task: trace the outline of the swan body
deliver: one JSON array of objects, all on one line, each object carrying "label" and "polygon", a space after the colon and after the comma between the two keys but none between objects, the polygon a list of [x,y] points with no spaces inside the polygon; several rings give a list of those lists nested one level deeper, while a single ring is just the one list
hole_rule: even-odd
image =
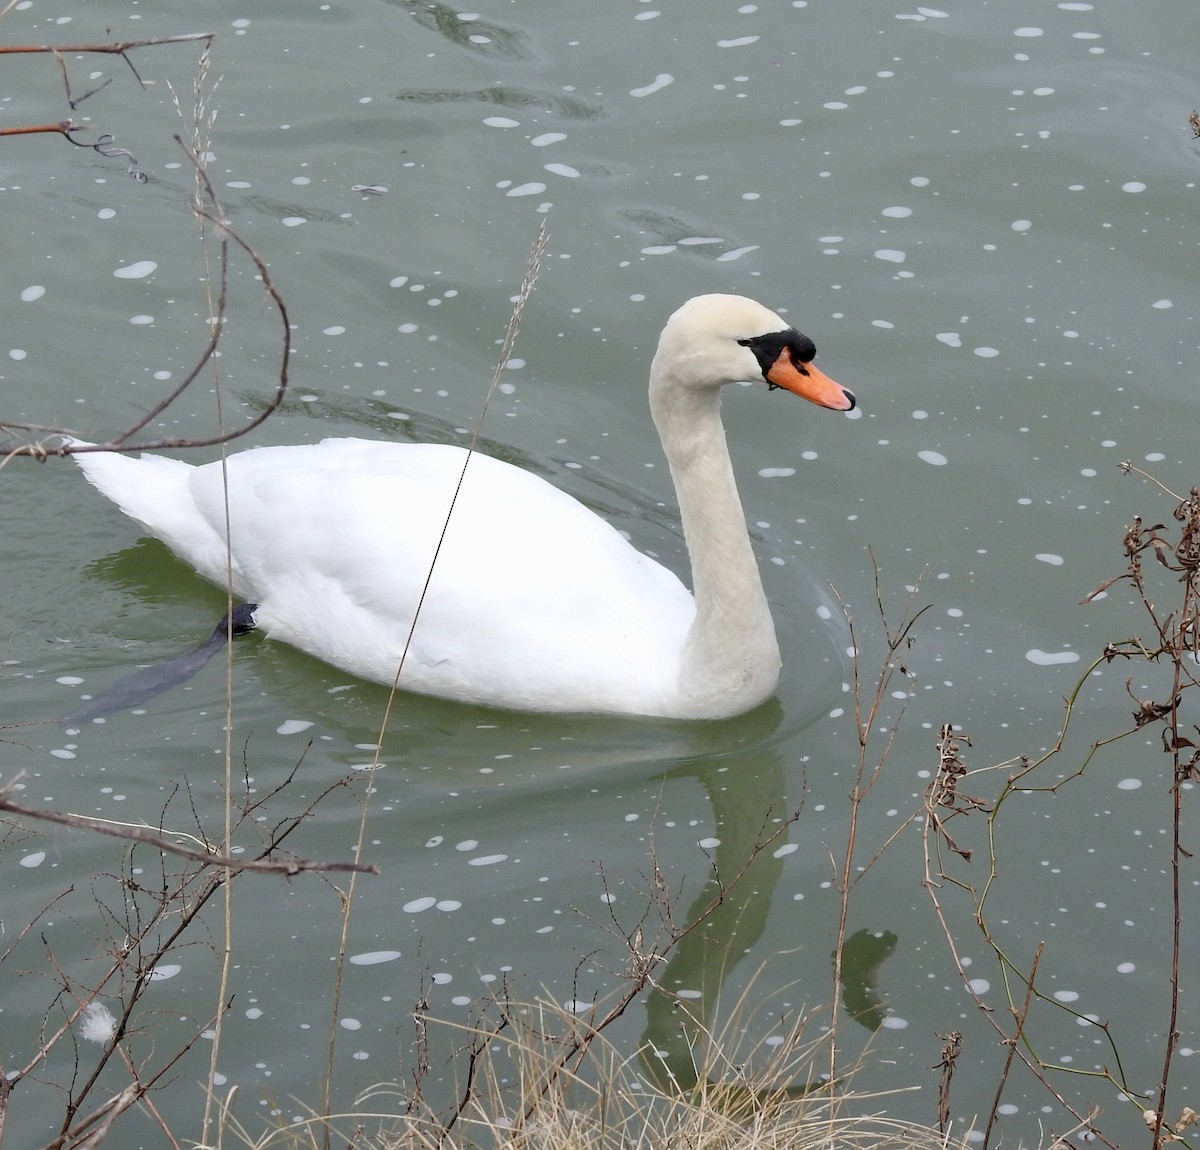
[{"label": "swan body", "polygon": [[[255,626],[357,676],[391,684],[403,659],[402,688],[462,701],[529,711],[613,713],[691,719],[728,717],[751,709],[775,691],[780,667],[778,645],[735,484],[720,417],[719,390],[727,382],[763,379],[829,408],[850,409],[855,398],[812,366],[813,344],[764,306],[738,296],[709,295],[693,298],[672,315],[662,334],[649,376],[651,408],[675,482],[692,569],[694,596],[672,572],[639,552],[604,519],[538,476],[486,455],[451,446],[333,438],[309,445],[266,447],[234,453],[226,461],[233,594],[256,601]],[[220,463],[195,466],[161,456],[82,451],[73,456],[93,485],[206,577],[224,586],[227,576],[223,475]]]}]

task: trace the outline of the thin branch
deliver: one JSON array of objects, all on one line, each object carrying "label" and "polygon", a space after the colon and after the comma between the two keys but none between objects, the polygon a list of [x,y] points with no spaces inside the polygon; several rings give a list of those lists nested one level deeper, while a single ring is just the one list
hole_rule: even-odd
[{"label": "thin branch", "polygon": [[356,862],[320,862],[292,857],[278,862],[240,859],[210,851],[195,850],[147,829],[126,825],[113,825],[65,812],[29,807],[16,803],[9,797],[10,787],[0,788],[0,810],[31,819],[146,844],[166,853],[214,867],[223,868],[236,872],[275,874],[290,877],[303,872],[350,872],[376,875],[380,872],[375,865]]}]

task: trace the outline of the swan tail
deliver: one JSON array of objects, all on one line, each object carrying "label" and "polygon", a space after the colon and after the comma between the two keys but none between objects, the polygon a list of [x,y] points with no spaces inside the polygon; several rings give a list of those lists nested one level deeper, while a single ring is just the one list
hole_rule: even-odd
[{"label": "swan tail", "polygon": [[[147,453],[136,456],[112,451],[76,452],[72,457],[92,485],[126,514],[163,542],[178,555],[188,560],[210,578],[217,577],[210,573],[216,563],[217,573],[224,570],[224,546],[219,534],[210,527],[198,511],[190,486],[195,467],[182,461]],[[84,440],[66,439],[71,446],[92,446]]]}]

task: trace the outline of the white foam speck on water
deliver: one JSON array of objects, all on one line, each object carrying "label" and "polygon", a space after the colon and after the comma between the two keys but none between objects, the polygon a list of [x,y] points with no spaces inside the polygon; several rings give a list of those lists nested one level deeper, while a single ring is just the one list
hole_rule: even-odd
[{"label": "white foam speck on water", "polygon": [[828,110],[844,110],[848,108],[848,104],[841,101],[830,101],[823,104],[823,107]]},{"label": "white foam speck on water", "polygon": [[562,132],[546,132],[534,137],[530,140],[531,145],[537,147],[544,147],[561,141],[567,138],[567,134]]},{"label": "white foam speck on water", "polygon": [[303,224],[307,221],[303,217],[293,216],[289,216],[287,217],[283,217],[280,222],[287,227],[295,227]]},{"label": "white foam speck on water", "polygon": [[781,858],[791,854],[798,850],[798,844],[789,843],[783,845],[773,852],[773,857],[777,858]]},{"label": "white foam speck on water", "polygon": [[24,349],[14,348],[8,351],[9,358],[15,361],[20,361],[26,359],[28,354]]},{"label": "white foam speck on water", "polygon": [[918,452],[918,458],[927,463],[936,466],[945,466],[948,462],[947,457],[941,453],[936,451],[927,449]]},{"label": "white foam speck on water", "polygon": [[354,965],[365,966],[375,965],[393,961],[401,957],[401,952],[394,950],[379,950],[349,956],[349,962]]},{"label": "white foam speck on water", "polygon": [[974,978],[967,981],[967,986],[973,993],[981,995],[987,993],[991,988],[991,984],[987,979],[981,978]]},{"label": "white foam speck on water", "polygon": [[1056,566],[1062,566],[1064,563],[1064,558],[1054,553],[1038,553],[1033,557],[1041,562]]},{"label": "white foam speck on water", "polygon": [[1136,964],[1129,961],[1118,963],[1116,969],[1120,973],[1133,973],[1136,969]]},{"label": "white foam speck on water", "polygon": [[182,968],[181,964],[165,963],[160,963],[151,970],[147,976],[149,981],[164,981],[172,978],[176,976],[181,972]]},{"label": "white foam speck on water", "polygon": [[49,752],[52,757],[65,760],[74,760],[77,756],[75,752],[66,748],[55,748]]},{"label": "white foam speck on water", "polygon": [[910,1024],[906,1019],[893,1015],[889,1015],[883,1019],[881,1025],[883,1029],[894,1030],[900,1030],[907,1029]]},{"label": "white foam speck on water", "polygon": [[362,1026],[361,1020],[351,1017],[346,1017],[339,1020],[339,1026],[345,1030],[354,1031],[360,1030]]},{"label": "white foam speck on water", "polygon": [[927,7],[918,7],[917,12],[922,15],[928,18],[948,18],[950,13],[940,10],[934,9]]},{"label": "white foam speck on water", "polygon": [[1080,996],[1078,992],[1069,990],[1060,990],[1053,993],[1053,998],[1057,1001],[1065,1003],[1073,1002],[1078,1000]]},{"label": "white foam speck on water", "polygon": [[463,904],[460,901],[451,899],[444,899],[438,901],[435,905],[438,910],[445,912],[452,912],[461,909]]},{"label": "white foam speck on water", "polygon": [[562,163],[549,163],[544,166],[546,171],[568,178],[578,178],[580,174],[579,170],[569,165]]},{"label": "white foam speck on water", "polygon": [[768,467],[760,469],[758,473],[760,477],[767,478],[786,477],[791,476],[796,474],[796,469],[788,467]]},{"label": "white foam speck on water", "polygon": [[46,293],[46,288],[41,285],[32,285],[20,291],[20,299],[24,302],[33,302],[43,297]]},{"label": "white foam speck on water", "polygon": [[322,334],[327,335],[338,335],[345,334],[347,328],[343,325],[333,325],[322,330]]},{"label": "white foam speck on water", "polygon": [[75,686],[83,683],[84,679],[82,677],[70,675],[66,675],[55,678],[57,683],[62,685]]},{"label": "white foam speck on water", "polygon": [[762,38],[757,35],[749,35],[725,40],[717,40],[717,46],[723,48],[737,47],[749,45],[757,42]]},{"label": "white foam speck on water", "polygon": [[435,906],[437,901],[433,896],[423,896],[403,904],[401,909],[405,912],[413,914],[420,913]]},{"label": "white foam speck on water", "polygon": [[497,864],[507,860],[509,856],[503,853],[494,854],[481,856],[468,860],[468,865],[475,866],[489,866]]},{"label": "white foam speck on water", "polygon": [[532,195],[540,194],[546,190],[546,184],[536,181],[531,181],[510,189],[505,194],[509,197],[522,197]]},{"label": "white foam speck on water", "polygon": [[716,257],[717,262],[730,262],[739,259],[745,255],[758,250],[760,245],[755,244],[734,249],[722,253]]},{"label": "white foam speck on water", "polygon": [[491,116],[484,118],[483,123],[487,126],[502,128],[519,127],[520,121],[509,117],[499,116]]},{"label": "white foam speck on water", "polygon": [[631,89],[629,94],[634,97],[638,98],[653,94],[668,86],[674,82],[674,77],[666,73],[662,73],[657,75],[653,81],[647,85]]},{"label": "white foam speck on water", "polygon": [[680,246],[696,246],[720,244],[726,241],[719,237],[698,236],[682,237],[678,242]]},{"label": "white foam speck on water", "polygon": [[904,262],[907,257],[903,251],[892,249],[880,249],[873,252],[876,258],[882,261],[900,264]]},{"label": "white foam speck on water", "polygon": [[291,719],[283,722],[276,729],[276,733],[282,735],[289,735],[299,733],[312,727],[315,724],[311,721]]},{"label": "white foam speck on water", "polygon": [[1173,307],[1173,301],[1163,298],[1156,301],[1151,305],[1154,309],[1165,310]]},{"label": "white foam speck on water", "polygon": [[955,332],[945,332],[936,334],[936,339],[949,347],[958,348],[962,348],[962,340],[959,334]]},{"label": "white foam speck on water", "polygon": [[261,1008],[251,1007],[244,1011],[244,1017],[250,1020],[256,1020],[262,1017],[264,1013]]},{"label": "white foam speck on water", "polygon": [[45,861],[46,855],[45,851],[37,851],[29,854],[23,857],[19,860],[19,865],[25,868],[30,869],[38,867]]},{"label": "white foam speck on water", "polygon": [[1131,777],[1120,780],[1117,785],[1117,789],[1128,791],[1136,790],[1141,788],[1143,784],[1141,779]]},{"label": "white foam speck on water", "polygon": [[1014,30],[1014,36],[1025,38],[1036,38],[1044,35],[1044,29],[1037,27],[1026,26],[1020,27]]},{"label": "white foam speck on water", "polygon": [[1139,181],[1129,181],[1122,185],[1122,190],[1128,193],[1139,193],[1146,190],[1147,185]]},{"label": "white foam speck on water", "polygon": [[677,245],[671,244],[665,244],[661,245],[651,245],[640,249],[641,254],[648,255],[658,255],[669,254],[676,250]]},{"label": "white foam speck on water", "polygon": [[1025,219],[1019,219],[1012,222],[1011,229],[1016,232],[1021,233],[1028,231],[1032,228],[1032,221]]},{"label": "white foam speck on water", "polygon": [[981,346],[973,349],[975,355],[984,358],[995,358],[1000,354],[998,349],[988,346]]},{"label": "white foam speck on water", "polygon": [[889,218],[905,218],[910,217],[913,213],[912,208],[896,205],[884,208],[880,214]]},{"label": "white foam speck on water", "polygon": [[479,845],[478,840],[468,839],[455,844],[455,849],[461,852],[466,852],[476,849]]},{"label": "white foam speck on water", "polygon": [[1070,651],[1046,652],[1035,648],[1028,650],[1025,655],[1026,660],[1038,666],[1048,666],[1078,663],[1080,657],[1078,653]]},{"label": "white foam speck on water", "polygon": [[128,322],[132,325],[137,326],[151,326],[154,322],[154,316],[146,314],[138,314],[130,317]]},{"label": "white foam speck on water", "polygon": [[143,260],[116,268],[112,273],[115,278],[128,279],[137,279],[144,278],[152,274],[158,267],[157,262],[150,260]]}]

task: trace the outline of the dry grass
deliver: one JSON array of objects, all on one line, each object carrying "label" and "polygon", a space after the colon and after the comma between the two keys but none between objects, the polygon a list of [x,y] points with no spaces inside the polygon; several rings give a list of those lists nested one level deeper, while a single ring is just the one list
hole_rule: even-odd
[{"label": "dry grass", "polygon": [[[358,1112],[328,1117],[312,1114],[252,1137],[226,1106],[221,1150],[318,1150],[331,1144],[363,1150],[469,1150],[507,1146],[515,1150],[907,1150],[942,1150],[967,1147],[966,1138],[952,1139],[931,1128],[886,1118],[886,1098],[853,1093],[845,1079],[832,1091],[816,1076],[827,1059],[828,1036],[807,1040],[800,1022],[775,1046],[758,1045],[754,1051],[726,1047],[721,1036],[748,1033],[736,1017],[716,1036],[708,1034],[698,1046],[697,1087],[677,1094],[657,1088],[646,1067],[656,1054],[645,1046],[626,1054],[590,1028],[589,1020],[543,998],[530,1004],[496,1003],[492,1021],[456,1028],[464,1093],[449,1111],[437,1115],[422,1100],[419,1089],[404,1094],[397,1086],[379,1086],[361,1098]],[[573,1067],[564,1066],[564,1051],[576,1049],[586,1035],[587,1059]]]}]

